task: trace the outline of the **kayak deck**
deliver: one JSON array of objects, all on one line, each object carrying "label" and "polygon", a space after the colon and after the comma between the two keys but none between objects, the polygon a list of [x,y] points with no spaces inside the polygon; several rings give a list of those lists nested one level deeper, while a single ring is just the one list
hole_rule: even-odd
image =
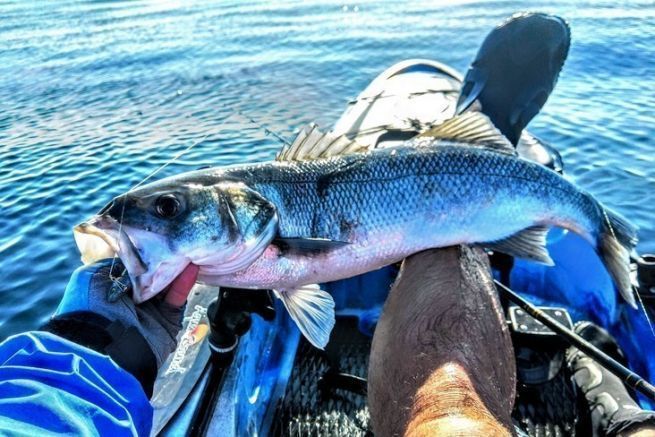
[{"label": "kayak deck", "polygon": [[333,332],[331,341],[325,351],[318,350],[302,339],[297,352],[292,372],[284,396],[276,412],[270,435],[279,436],[298,435],[363,435],[369,430],[370,418],[365,395],[348,390],[335,388],[329,382],[322,387],[321,380],[329,371],[345,373],[366,379],[371,342],[371,338],[360,333],[357,328],[357,319],[353,317],[339,318]]},{"label": "kayak deck", "polygon": [[[330,372],[351,375],[366,379],[372,338],[361,333],[358,328],[358,320],[354,317],[339,317],[331,341],[324,352],[312,347],[306,340],[301,339],[294,362],[292,372],[285,393],[276,410],[270,432],[274,436],[310,436],[339,435],[360,436],[371,435],[369,411],[365,394],[348,388],[343,384],[320,384]],[[579,407],[579,400],[571,381],[571,373],[564,364],[554,378],[541,384],[518,383],[516,402],[512,416],[518,429],[531,436],[566,436],[585,435],[589,430],[589,419]],[[527,352],[523,349],[517,348],[517,363],[531,364],[543,363],[554,358],[552,352],[534,350]],[[554,355],[563,355],[563,350],[558,350]]]}]

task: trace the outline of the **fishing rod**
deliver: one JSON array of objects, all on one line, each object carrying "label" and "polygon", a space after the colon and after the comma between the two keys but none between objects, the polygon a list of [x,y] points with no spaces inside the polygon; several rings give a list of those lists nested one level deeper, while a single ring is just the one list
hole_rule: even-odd
[{"label": "fishing rod", "polygon": [[497,280],[493,280],[506,298],[514,303],[534,318],[542,323],[564,339],[568,343],[577,348],[595,360],[609,371],[618,377],[628,386],[640,392],[650,399],[655,401],[655,387],[642,377],[629,369],[559,322],[523,298],[515,292]]}]

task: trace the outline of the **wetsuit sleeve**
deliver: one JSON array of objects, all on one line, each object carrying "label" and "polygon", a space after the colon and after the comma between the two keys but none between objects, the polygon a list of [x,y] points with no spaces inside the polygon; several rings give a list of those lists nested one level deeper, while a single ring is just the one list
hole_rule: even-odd
[{"label": "wetsuit sleeve", "polygon": [[30,332],[11,337],[0,344],[0,435],[36,435],[54,433],[69,435],[92,434],[117,436],[130,435],[149,435],[152,423],[152,409],[140,384],[135,377],[118,366],[108,357],[47,332]]}]

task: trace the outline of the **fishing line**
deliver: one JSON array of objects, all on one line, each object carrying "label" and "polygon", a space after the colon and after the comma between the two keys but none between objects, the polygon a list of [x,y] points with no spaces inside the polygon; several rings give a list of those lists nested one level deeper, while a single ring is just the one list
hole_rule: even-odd
[{"label": "fishing line", "polygon": [[188,152],[194,147],[198,144],[205,141],[210,134],[206,134],[201,138],[194,142],[189,146],[177,154],[172,158],[168,161],[149,174],[142,180],[134,186],[128,190],[126,194],[133,191],[137,188],[142,185],[156,174]]},{"label": "fishing line", "polygon": [[[122,200],[122,205],[119,223],[118,233],[119,239],[118,244],[120,249],[120,240],[122,233],[122,224],[123,222],[127,195],[143,184],[166,167],[177,160],[186,153],[198,144],[206,140],[210,133],[208,133],[188,146],[149,174],[147,176],[121,196]],[[114,286],[125,288],[125,286],[119,281],[120,277],[114,277],[113,272],[116,260],[118,256],[115,252],[110,267],[109,276]]]},{"label": "fishing line", "polygon": [[[122,228],[126,203],[126,196],[131,192],[142,185],[162,170],[186,154],[198,144],[205,141],[209,135],[208,133],[175,155],[175,156],[153,171],[138,183],[129,189],[122,197],[122,205],[119,223],[118,234],[120,239]],[[279,134],[266,126],[258,122],[253,118],[243,112],[243,111],[230,108],[225,103],[219,103],[223,108],[227,109],[230,115],[237,114],[255,126],[263,130],[265,134],[273,137],[285,146],[290,146],[289,142]],[[110,267],[109,276],[115,286],[124,287],[119,281],[120,277],[113,277],[113,270],[118,256],[115,252]]]},{"label": "fishing line", "polygon": [[252,117],[240,110],[231,108],[224,103],[219,102],[220,107],[221,106],[233,115],[234,114],[238,115],[255,126],[263,130],[265,134],[273,137],[277,140],[284,146],[291,146],[291,143],[281,135],[271,129],[262,123],[260,123]]},{"label": "fishing line", "polygon": [[[115,277],[113,273],[114,268],[116,260],[118,256],[115,251],[112,258],[112,262],[110,266],[109,273],[109,277],[112,282],[113,286],[117,286],[124,290],[124,285],[120,281],[121,276]],[[122,197],[122,203],[121,216],[120,216],[118,232],[119,240],[122,230],[122,224],[125,210],[126,198],[127,192]],[[120,239],[118,242],[119,250],[120,248]],[[124,272],[120,275],[124,274]]]},{"label": "fishing line", "polygon": [[234,110],[236,114],[241,116],[250,122],[264,131],[268,135],[272,136],[285,146],[290,146],[291,144],[284,138],[279,134],[266,126],[257,122],[257,121],[238,110]]},{"label": "fishing line", "polygon": [[647,321],[652,334],[655,339],[655,330],[654,330],[652,322],[648,314],[648,312],[644,304],[640,294],[637,289],[633,288],[633,291],[636,295],[641,307],[643,313]]}]

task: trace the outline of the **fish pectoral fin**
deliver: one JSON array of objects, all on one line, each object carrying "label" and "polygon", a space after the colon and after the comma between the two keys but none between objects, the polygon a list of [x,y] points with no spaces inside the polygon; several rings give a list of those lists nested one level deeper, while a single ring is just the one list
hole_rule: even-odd
[{"label": "fish pectoral fin", "polygon": [[534,226],[525,229],[507,238],[491,242],[482,243],[484,246],[495,251],[501,252],[516,257],[539,262],[550,266],[555,265],[546,247],[546,238],[549,228],[544,226]]},{"label": "fish pectoral fin", "polygon": [[331,133],[324,133],[318,128],[316,124],[312,123],[302,129],[294,140],[292,144],[283,148],[276,156],[276,161],[298,161],[319,159],[334,156],[365,152],[368,149],[343,135],[338,136]]},{"label": "fish pectoral fin", "polygon": [[332,330],[335,324],[335,304],[332,296],[328,293],[320,289],[317,284],[305,285],[293,290],[275,291],[276,296],[281,299],[284,305],[291,317],[296,323],[302,333],[313,346],[323,350],[327,344]]},{"label": "fish pectoral fin", "polygon": [[419,137],[428,137],[441,140],[447,140],[465,143],[474,146],[486,147],[495,151],[516,155],[516,151],[510,141],[498,130],[487,116],[479,112],[470,111],[461,114],[449,119],[437,126],[422,133]]},{"label": "fish pectoral fin", "polygon": [[326,252],[342,247],[349,244],[347,242],[318,238],[304,238],[300,237],[296,238],[290,238],[276,237],[272,243],[278,246],[282,250],[290,250],[307,254],[314,254]]}]

